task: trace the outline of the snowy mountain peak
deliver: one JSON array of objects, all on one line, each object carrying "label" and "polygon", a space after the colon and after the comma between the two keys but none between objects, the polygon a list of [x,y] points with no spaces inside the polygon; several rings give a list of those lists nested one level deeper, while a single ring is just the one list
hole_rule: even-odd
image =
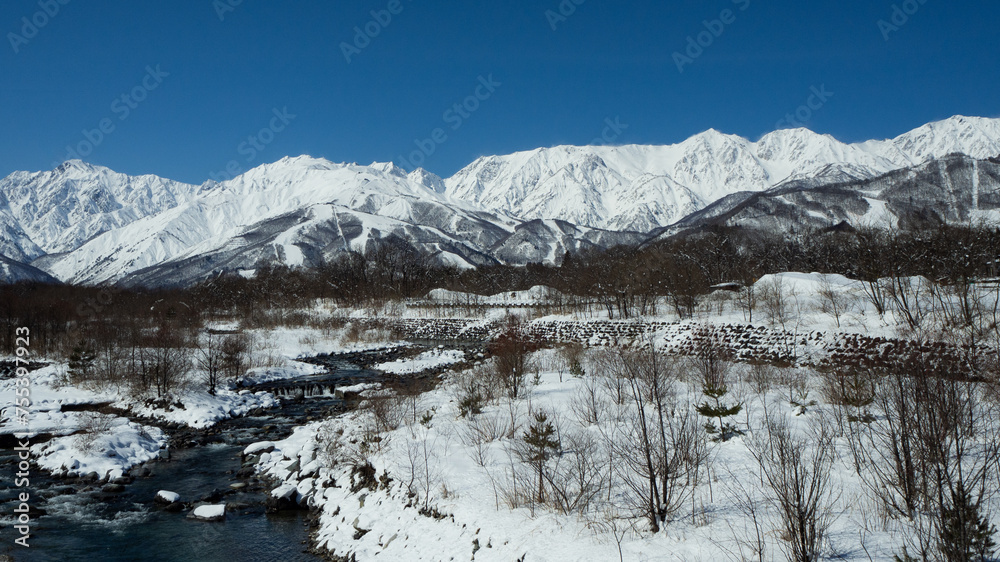
[{"label": "snowy mountain peak", "polygon": [[84,241],[105,231],[123,226],[143,217],[157,214],[193,198],[200,189],[196,186],[168,180],[151,175],[131,176],[77,160],[69,160],[51,171],[37,172],[16,172],[0,181],[0,194],[10,203],[7,212],[41,253],[55,253],[73,250]]},{"label": "snowy mountain peak", "polygon": [[368,166],[369,168],[380,171],[386,174],[402,178],[407,178],[407,172],[401,168],[397,166],[392,162],[387,162],[383,163],[379,162],[374,162]]},{"label": "snowy mountain peak", "polygon": [[65,281],[98,282],[135,277],[150,280],[202,275],[232,267],[254,268],[258,260],[303,265],[318,263],[348,249],[366,249],[372,241],[391,236],[409,241],[428,253],[464,267],[500,259],[507,262],[550,261],[577,244],[633,243],[645,232],[671,224],[737,192],[805,189],[833,182],[859,182],[956,153],[982,160],[1000,154],[1000,119],[957,116],[922,126],[893,139],[852,144],[803,128],[774,131],[755,141],[710,129],[675,145],[559,146],[479,158],[446,180],[419,167],[408,173],[392,163],[337,163],[303,154],[258,166],[231,180],[190,185],[153,176],[131,176],[78,160],[68,160],[51,171],[14,173],[0,180],[0,257],[33,266]]},{"label": "snowy mountain peak", "polygon": [[417,168],[408,174],[407,176],[409,180],[429,188],[437,193],[444,193],[446,189],[445,182],[441,177],[422,168]]},{"label": "snowy mountain peak", "polygon": [[948,153],[962,153],[973,157],[982,159],[1000,154],[1000,119],[961,116],[959,115],[940,121],[929,123],[902,135],[890,141],[896,148],[910,157],[913,164],[918,164],[933,158],[938,158]]}]

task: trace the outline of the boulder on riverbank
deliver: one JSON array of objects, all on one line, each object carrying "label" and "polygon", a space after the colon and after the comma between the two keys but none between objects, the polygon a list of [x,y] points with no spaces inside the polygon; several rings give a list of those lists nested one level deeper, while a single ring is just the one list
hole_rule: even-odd
[{"label": "boulder on riverbank", "polygon": [[266,500],[265,505],[267,513],[276,513],[280,511],[293,510],[301,509],[298,500],[298,491],[296,486],[292,484],[284,484],[274,489]]}]

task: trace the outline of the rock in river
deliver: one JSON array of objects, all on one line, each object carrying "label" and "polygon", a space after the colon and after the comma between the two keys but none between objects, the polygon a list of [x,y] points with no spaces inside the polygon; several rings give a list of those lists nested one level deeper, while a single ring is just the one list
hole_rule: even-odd
[{"label": "rock in river", "polygon": [[225,519],[225,512],[226,508],[225,504],[221,504],[217,505],[203,505],[194,509],[188,517],[204,521],[220,521]]}]

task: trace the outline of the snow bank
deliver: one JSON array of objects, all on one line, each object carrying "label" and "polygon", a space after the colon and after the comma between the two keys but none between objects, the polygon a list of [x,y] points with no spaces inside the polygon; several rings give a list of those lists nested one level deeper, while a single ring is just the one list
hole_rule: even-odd
[{"label": "snow bank", "polygon": [[257,368],[249,370],[239,381],[243,386],[251,386],[279,380],[283,380],[316,374],[324,372],[324,368],[318,365],[294,361],[282,367],[273,367]]},{"label": "snow bank", "polygon": [[444,289],[435,289],[430,291],[426,298],[431,301],[442,303],[466,305],[464,304],[495,306],[525,306],[550,303],[554,298],[562,297],[562,293],[550,287],[538,285],[524,291],[510,291],[487,296]]},{"label": "snow bank", "polygon": [[[128,409],[140,416],[154,418],[178,423],[195,428],[209,427],[222,420],[242,416],[257,408],[271,408],[279,405],[279,400],[271,394],[261,391],[254,393],[245,390],[240,392],[219,389],[214,397],[203,390],[177,391],[166,406],[156,405],[132,401],[128,403]],[[179,402],[183,407],[175,406],[174,402]]]},{"label": "snow bank", "polygon": [[373,368],[386,373],[400,375],[418,373],[431,368],[455,364],[464,360],[464,353],[460,350],[438,348],[424,352],[413,358],[403,359],[374,365]]},{"label": "snow bank", "polygon": [[[28,378],[31,385],[31,394],[30,423],[27,429],[28,434],[32,436],[42,433],[48,433],[56,435],[66,435],[75,431],[75,415],[60,411],[64,405],[74,405],[97,404],[110,402],[113,398],[108,395],[67,385],[63,382],[65,370],[64,366],[51,365],[29,373]],[[13,406],[16,402],[16,378],[0,379],[0,434],[22,433],[26,429],[17,423]]]},{"label": "snow bank", "polygon": [[32,453],[39,467],[52,472],[72,476],[96,473],[100,479],[108,480],[124,475],[131,467],[157,458],[167,442],[166,436],[159,428],[140,425],[123,418],[110,416],[106,422],[111,426],[97,433],[89,433],[55,438],[45,443],[32,446]]},{"label": "snow bank", "polygon": [[264,441],[262,442],[255,443],[246,447],[243,452],[244,455],[251,455],[255,454],[259,452],[268,452],[274,449],[275,446],[273,442],[269,441]]}]

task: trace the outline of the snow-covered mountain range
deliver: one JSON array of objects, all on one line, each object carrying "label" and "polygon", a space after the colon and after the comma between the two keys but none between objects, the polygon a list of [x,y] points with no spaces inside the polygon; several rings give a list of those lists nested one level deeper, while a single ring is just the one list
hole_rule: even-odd
[{"label": "snow-covered mountain range", "polygon": [[725,196],[742,191],[763,191],[791,180],[820,174],[867,178],[958,152],[979,159],[1000,155],[1000,119],[956,117],[917,128],[894,139],[848,144],[803,128],[780,130],[767,134],[756,142],[711,130],[670,146],[629,145],[543,148],[502,156],[483,156],[445,181],[447,196],[479,204],[482,208],[523,218],[557,218],[578,224],[610,229],[648,230],[669,225]]},{"label": "snow-covered mountain range", "polygon": [[[770,133],[756,142],[712,130],[672,146],[565,146],[480,158],[447,180],[421,169],[407,172],[390,163],[344,164],[303,156],[263,165],[229,181],[190,185],[153,176],[129,176],[78,161],[68,161],[50,172],[16,172],[0,181],[0,277],[7,280],[53,278],[74,283],[120,282],[150,284],[188,283],[225,271],[253,270],[263,263],[315,266],[347,250],[364,250],[375,240],[394,239],[463,269],[489,263],[557,262],[567,251],[643,242],[650,232],[689,217],[687,225],[712,213],[729,215],[752,194],[865,182],[893,171],[935,165],[951,153],[963,154],[972,163],[1000,154],[1000,119],[956,117],[924,126],[891,140],[849,144],[801,128]],[[974,185],[959,179],[952,190]]]}]

